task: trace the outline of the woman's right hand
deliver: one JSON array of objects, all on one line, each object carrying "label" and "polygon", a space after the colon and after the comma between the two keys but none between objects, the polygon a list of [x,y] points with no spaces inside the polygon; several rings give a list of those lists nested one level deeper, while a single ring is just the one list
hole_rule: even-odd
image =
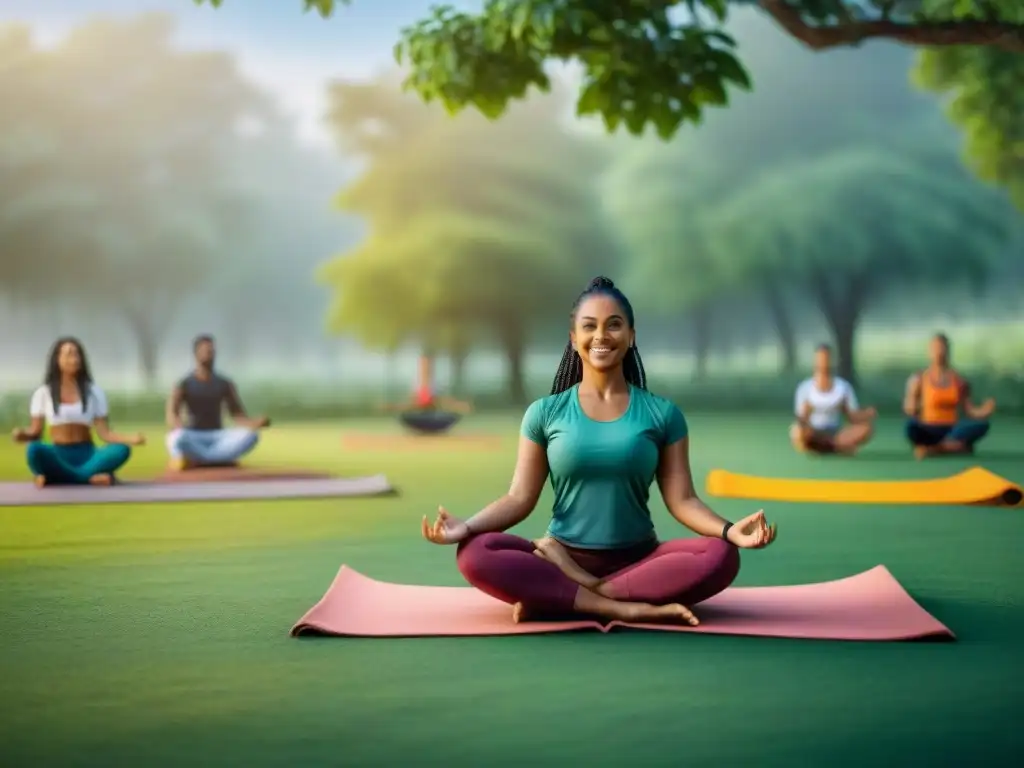
[{"label": "woman's right hand", "polygon": [[422,520],[422,533],[425,539],[436,544],[457,544],[470,536],[470,530],[464,521],[450,514],[443,507],[439,507],[437,517],[432,525],[425,515]]},{"label": "woman's right hand", "polygon": [[12,432],[12,438],[15,442],[20,443],[26,441],[26,431],[20,427],[15,427]]}]

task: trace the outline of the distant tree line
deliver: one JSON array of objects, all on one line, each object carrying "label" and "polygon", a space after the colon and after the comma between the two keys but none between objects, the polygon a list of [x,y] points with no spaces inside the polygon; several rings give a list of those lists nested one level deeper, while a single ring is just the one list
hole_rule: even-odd
[{"label": "distant tree line", "polygon": [[912,60],[901,49],[881,48],[868,63],[860,51],[814,56],[755,23],[746,30],[760,46],[741,44],[761,78],[756,92],[670,142],[580,135],[566,130],[569,95],[559,92],[514,103],[502,119],[491,122],[471,112],[453,118],[440,108],[401,91],[398,76],[371,83],[337,83],[331,88],[331,124],[343,150],[366,158],[366,173],[338,195],[338,206],[366,220],[370,234],[359,247],[324,266],[320,277],[335,288],[331,326],[384,350],[410,342],[461,361],[472,346],[497,344],[508,358],[509,396],[523,399],[522,353],[528,343],[565,333],[568,305],[590,276],[607,269],[637,299],[643,318],[677,326],[678,345],[693,350],[701,377],[713,346],[738,312],[759,309],[780,348],[780,369],[793,372],[798,338],[811,310],[823,319],[837,348],[841,374],[856,379],[855,334],[865,313],[901,298],[918,302],[923,291],[975,286],[1008,269],[1014,255],[1009,240],[1022,223],[1006,192],[980,182],[958,158],[957,139],[934,103],[890,75],[908,70]]}]

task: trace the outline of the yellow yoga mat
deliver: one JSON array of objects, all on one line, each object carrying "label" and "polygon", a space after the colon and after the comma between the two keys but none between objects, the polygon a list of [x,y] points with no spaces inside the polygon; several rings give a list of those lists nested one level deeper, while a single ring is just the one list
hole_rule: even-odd
[{"label": "yellow yoga mat", "polygon": [[707,493],[717,497],[817,503],[955,505],[1019,506],[1024,498],[1021,487],[980,467],[973,467],[950,477],[924,480],[892,481],[857,481],[769,478],[738,474],[718,469],[711,471],[707,478]]}]

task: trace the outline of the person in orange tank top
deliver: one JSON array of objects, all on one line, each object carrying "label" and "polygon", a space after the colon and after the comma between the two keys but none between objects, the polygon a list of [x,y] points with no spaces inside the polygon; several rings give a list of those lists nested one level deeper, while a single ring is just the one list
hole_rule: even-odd
[{"label": "person in orange tank top", "polygon": [[904,410],[909,419],[906,426],[906,434],[913,447],[915,455],[920,458],[942,454],[956,454],[973,453],[975,444],[986,435],[990,427],[989,419],[995,409],[995,401],[990,397],[978,406],[972,402],[969,382],[950,366],[950,341],[944,334],[936,334],[930,342],[929,351],[931,362],[927,369],[909,378],[904,401]]}]

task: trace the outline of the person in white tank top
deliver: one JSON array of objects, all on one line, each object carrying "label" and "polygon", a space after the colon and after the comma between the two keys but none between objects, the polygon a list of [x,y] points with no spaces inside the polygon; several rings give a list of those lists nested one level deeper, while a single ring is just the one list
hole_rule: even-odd
[{"label": "person in white tank top", "polygon": [[[29,405],[30,428],[15,428],[11,436],[16,442],[27,443],[26,460],[37,486],[56,485],[109,485],[115,481],[115,474],[129,459],[131,446],[143,445],[145,441],[143,435],[125,436],[117,434],[110,428],[108,404],[104,391],[93,382],[85,352],[80,342],[69,336],[56,341],[51,349],[44,383],[33,394]],[[92,440],[93,433],[106,444],[98,447]],[[49,442],[42,442],[45,427],[49,427]]]},{"label": "person in white tank top", "polygon": [[814,360],[814,375],[799,384],[795,395],[794,410],[797,421],[791,426],[790,435],[794,447],[801,452],[853,454],[871,438],[876,411],[873,407],[861,409],[853,386],[846,380],[833,374],[831,348],[823,343],[816,350]]}]

